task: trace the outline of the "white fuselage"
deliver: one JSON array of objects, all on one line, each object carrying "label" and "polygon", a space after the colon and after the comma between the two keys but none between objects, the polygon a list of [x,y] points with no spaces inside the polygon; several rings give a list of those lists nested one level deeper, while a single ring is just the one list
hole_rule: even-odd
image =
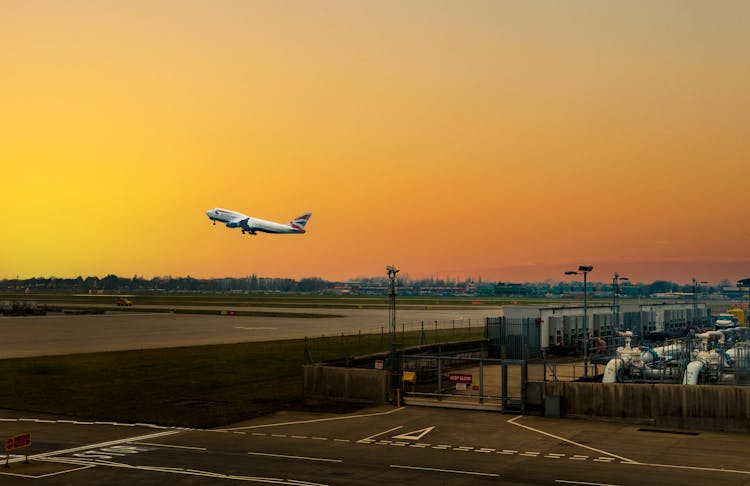
[{"label": "white fuselage", "polygon": [[212,221],[225,223],[227,227],[242,229],[243,233],[247,232],[254,235],[256,232],[273,233],[304,233],[305,231],[302,227],[293,225],[293,223],[288,224],[284,224],[251,217],[238,212],[220,208],[214,208],[207,211],[206,214]]}]

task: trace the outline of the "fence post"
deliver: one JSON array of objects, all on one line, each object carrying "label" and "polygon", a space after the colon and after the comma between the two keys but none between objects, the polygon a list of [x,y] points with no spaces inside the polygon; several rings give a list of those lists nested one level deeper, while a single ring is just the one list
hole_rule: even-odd
[{"label": "fence post", "polygon": [[438,333],[438,322],[439,321],[435,320],[435,335],[437,339]]},{"label": "fence post", "polygon": [[479,367],[480,389],[480,391],[479,389],[480,395],[479,400],[480,404],[483,403],[484,392],[483,373],[483,360],[480,356]]},{"label": "fence post", "polygon": [[501,386],[501,409],[502,413],[508,413],[508,373],[507,364],[504,360],[501,364],[501,377],[502,381]]},{"label": "fence post", "polygon": [[424,345],[426,343],[426,339],[424,329],[424,321],[421,321],[420,341],[419,342],[420,345]]},{"label": "fence post", "polygon": [[345,367],[349,368],[348,367],[348,355],[347,351],[346,342],[344,334],[344,332],[342,332],[342,339],[341,343],[344,357],[345,357]]},{"label": "fence post", "polygon": [[455,320],[452,320],[452,325],[451,334],[452,338],[455,334]]},{"label": "fence post", "polygon": [[437,393],[440,394],[442,393],[441,377],[442,371],[441,360],[438,356],[437,361]]},{"label": "fence post", "polygon": [[521,414],[526,416],[526,404],[527,384],[528,380],[527,369],[527,363],[525,359],[524,359],[521,365]]}]

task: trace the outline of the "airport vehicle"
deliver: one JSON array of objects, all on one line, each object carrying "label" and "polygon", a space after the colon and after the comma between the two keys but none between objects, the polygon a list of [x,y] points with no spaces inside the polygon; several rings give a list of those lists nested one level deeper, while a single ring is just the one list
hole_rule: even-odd
[{"label": "airport vehicle", "polygon": [[119,298],[116,304],[119,306],[132,306],[133,302],[131,300],[124,298]]},{"label": "airport vehicle", "polygon": [[737,321],[738,325],[743,325],[745,322],[745,313],[743,309],[739,307],[733,306],[729,307],[726,313],[729,314],[733,315]]},{"label": "airport vehicle", "polygon": [[737,318],[733,314],[729,313],[721,313],[716,317],[715,326],[718,329],[724,329],[738,326],[740,324]]},{"label": "airport vehicle", "polygon": [[258,232],[282,234],[298,234],[306,232],[304,228],[312,214],[307,212],[295,218],[287,224],[273,222],[251,217],[241,213],[221,208],[214,208],[206,211],[206,214],[215,226],[217,221],[224,223],[229,228],[240,228],[243,234],[249,234],[254,235]]}]

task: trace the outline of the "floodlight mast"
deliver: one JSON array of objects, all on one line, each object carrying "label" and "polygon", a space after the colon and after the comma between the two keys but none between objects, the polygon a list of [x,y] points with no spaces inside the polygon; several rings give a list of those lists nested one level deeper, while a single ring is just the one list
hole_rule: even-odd
[{"label": "floodlight mast", "polygon": [[396,296],[397,274],[400,270],[396,269],[392,264],[386,268],[389,281],[388,293],[389,299],[389,330],[391,334],[391,338],[392,346],[395,347],[396,337]]},{"label": "floodlight mast", "polygon": [[593,270],[593,266],[580,265],[577,271],[566,271],[565,275],[577,275],[578,273],[582,273],[584,278],[584,344],[583,348],[584,352],[584,377],[588,377],[588,327],[587,304],[587,274]]},{"label": "floodlight mast", "polygon": [[390,368],[392,381],[392,388],[400,389],[401,385],[399,365],[400,365],[397,354],[396,333],[396,296],[397,274],[400,270],[395,268],[393,265],[389,265],[386,269],[389,281],[388,293],[389,299],[389,329],[391,336]]}]

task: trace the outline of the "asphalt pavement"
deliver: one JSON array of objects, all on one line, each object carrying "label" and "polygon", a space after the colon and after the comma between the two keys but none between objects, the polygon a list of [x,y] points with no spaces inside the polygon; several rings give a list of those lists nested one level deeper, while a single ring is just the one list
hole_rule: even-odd
[{"label": "asphalt pavement", "polygon": [[746,458],[750,437],[738,434],[662,430],[612,423],[504,415],[497,413],[412,407],[404,408],[380,407],[346,415],[282,412],[222,429],[202,430],[157,427],[146,424],[120,424],[39,416],[7,411],[0,413],[0,428],[5,436],[27,431],[33,435],[28,464],[24,464],[24,456],[13,450],[9,469],[0,469],[0,484],[155,484],[211,485],[236,482],[299,485],[318,484],[351,485],[410,484],[525,484],[638,485],[649,484],[680,485],[700,483],[750,485],[750,470]]},{"label": "asphalt pavement", "polygon": [[[187,346],[290,339],[348,334],[381,332],[382,327],[387,332],[388,315],[386,309],[301,309],[257,308],[252,310],[267,310],[275,312],[334,313],[343,317],[310,318],[203,315],[155,313],[144,307],[143,312],[114,312],[98,315],[72,315],[52,314],[44,316],[0,317],[0,331],[3,343],[0,353],[0,359],[8,358]],[[433,328],[436,320],[442,328],[449,328],[454,320],[457,326],[466,326],[470,319],[472,326],[484,326],[484,317],[501,315],[501,308],[480,307],[475,309],[443,307],[426,309],[407,309],[398,311],[398,322],[405,325],[407,330],[417,331],[422,321],[428,330]]]}]

